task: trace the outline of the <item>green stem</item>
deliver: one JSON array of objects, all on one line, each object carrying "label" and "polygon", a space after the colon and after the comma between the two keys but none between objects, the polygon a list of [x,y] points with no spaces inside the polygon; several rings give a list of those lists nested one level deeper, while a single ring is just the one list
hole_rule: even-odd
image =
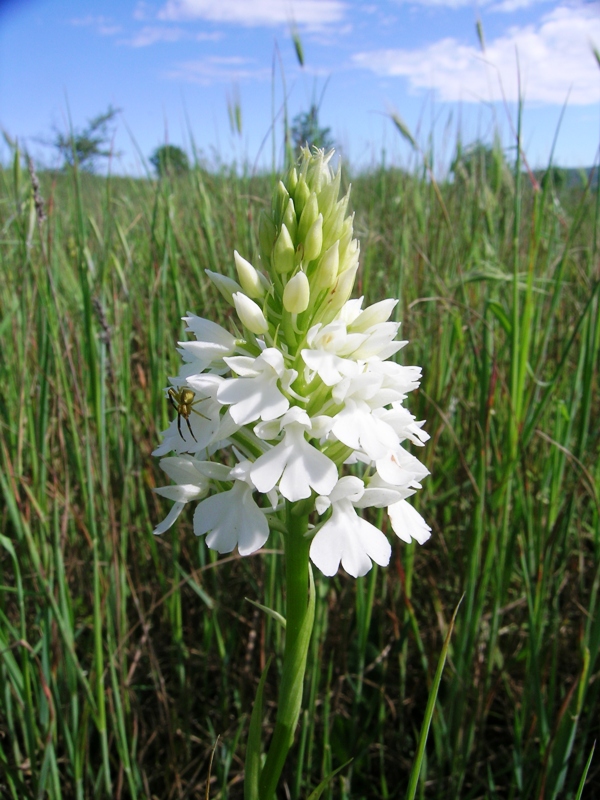
[{"label": "green stem", "polygon": [[309,644],[314,621],[314,589],[309,564],[309,552],[310,542],[305,536],[308,525],[308,515],[294,516],[292,512],[295,505],[287,502],[287,533],[284,540],[286,567],[286,638],[278,709],[275,727],[268,754],[261,774],[259,787],[261,800],[272,800],[289,750],[292,746],[301,708],[304,678]]}]

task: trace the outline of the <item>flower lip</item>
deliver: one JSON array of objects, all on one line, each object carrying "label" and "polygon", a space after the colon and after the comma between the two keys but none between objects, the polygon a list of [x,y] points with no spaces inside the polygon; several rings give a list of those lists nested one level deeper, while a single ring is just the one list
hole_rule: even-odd
[{"label": "flower lip", "polygon": [[279,482],[279,492],[288,500],[292,502],[308,498],[313,488],[318,494],[329,494],[337,481],[337,466],[326,455],[311,445],[304,437],[305,425],[301,422],[292,421],[286,425],[284,439],[257,459],[250,471],[252,481],[260,492],[267,493]]},{"label": "flower lip", "polygon": [[197,506],[194,515],[194,533],[198,536],[207,534],[207,545],[221,553],[231,552],[237,547],[241,556],[249,555],[262,547],[268,539],[269,527],[265,515],[252,498],[252,489],[245,482],[236,480],[232,489],[208,497]]},{"label": "flower lip", "polygon": [[365,575],[371,568],[373,560],[381,566],[387,566],[391,555],[391,546],[387,538],[380,530],[357,514],[349,498],[345,497],[333,503],[331,516],[319,530],[312,541],[309,552],[311,560],[327,577],[335,575],[341,562],[344,569],[355,578]]},{"label": "flower lip", "polygon": [[274,348],[267,348],[256,358],[239,356],[225,359],[226,363],[241,377],[224,379],[218,388],[216,395],[218,402],[224,405],[229,405],[232,418],[238,425],[242,426],[259,419],[267,421],[281,417],[289,408],[289,401],[279,388],[278,383],[281,378],[283,383],[293,381],[296,373],[292,370],[285,370],[283,355]]}]

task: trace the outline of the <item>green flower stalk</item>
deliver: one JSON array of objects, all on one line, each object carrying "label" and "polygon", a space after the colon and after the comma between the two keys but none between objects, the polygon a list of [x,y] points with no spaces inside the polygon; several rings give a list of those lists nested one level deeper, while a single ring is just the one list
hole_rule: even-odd
[{"label": "green flower stalk", "polygon": [[389,320],[397,301],[386,299],[363,310],[362,299],[350,299],[359,262],[359,244],[353,236],[353,216],[348,213],[349,192],[340,199],[341,172],[330,169],[332,153],[304,150],[298,163],[275,188],[270,211],[262,213],[259,228],[260,259],[253,265],[238,253],[233,253],[239,282],[207,270],[208,276],[236,313],[240,326],[233,334],[210,321],[191,314],[184,318],[196,340],[179,343],[184,365],[165,392],[178,412],[155,452],[173,484],[155,490],[175,504],[154,532],[159,535],[171,527],[188,502],[196,502],[193,531],[221,554],[235,550],[245,556],[263,547],[271,534],[282,536],[286,563],[286,637],[277,717],[268,752],[262,768],[259,736],[263,677],[252,717],[246,764],[245,800],[272,800],[293,739],[301,708],[303,684],[315,602],[310,561],[329,577],[341,566],[354,577],[363,576],[375,562],[384,567],[392,555],[389,539],[359,513],[364,507],[387,508],[392,528],[400,540],[426,542],[431,528],[408,501],[429,471],[403,446],[406,441],[421,447],[429,437],[403,404],[407,395],[419,385],[421,369],[388,360],[407,343],[396,340],[399,324]]}]

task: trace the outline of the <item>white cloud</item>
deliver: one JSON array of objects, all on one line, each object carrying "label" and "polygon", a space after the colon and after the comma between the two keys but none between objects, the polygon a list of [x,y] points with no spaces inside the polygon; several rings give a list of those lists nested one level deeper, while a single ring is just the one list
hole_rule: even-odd
[{"label": "white cloud", "polygon": [[171,28],[155,26],[145,26],[140,30],[129,40],[125,43],[135,47],[145,47],[160,42],[176,42],[183,38],[189,38],[189,33],[180,28]]},{"label": "white cloud", "polygon": [[513,13],[525,9],[542,2],[549,2],[549,0],[500,0],[500,2],[494,3],[490,8],[491,11],[505,13]]},{"label": "white cloud", "polygon": [[192,39],[198,41],[217,41],[223,36],[217,32],[211,33],[202,32],[194,34],[181,28],[174,27],[152,26],[144,26],[130,39],[119,42],[136,48],[148,46],[161,42],[171,43],[179,41],[183,39]]},{"label": "white cloud", "polygon": [[110,36],[115,35],[121,31],[121,26],[114,23],[109,17],[88,15],[86,17],[71,19],[70,22],[73,26],[82,27],[92,27],[101,35]]},{"label": "white cloud", "polygon": [[488,7],[490,11],[510,12],[527,8],[538,4],[551,2],[551,0],[500,0],[500,2],[494,2],[494,0],[480,0],[476,3],[472,0],[396,0],[397,4],[430,7],[442,7],[454,10],[469,7]]},{"label": "white cloud", "polygon": [[510,28],[506,34],[488,43],[484,54],[478,47],[465,45],[452,38],[447,38],[417,50],[382,50],[358,53],[353,58],[354,64],[380,75],[407,77],[412,89],[434,89],[443,101],[500,101],[504,95],[509,102],[519,99],[518,76],[520,71],[522,95],[526,101],[561,105],[568,98],[571,105],[587,105],[600,101],[600,72],[592,51],[592,43],[600,46],[600,17],[591,5],[559,6],[543,17],[537,25]]},{"label": "white cloud", "polygon": [[313,27],[319,27],[327,24],[339,22],[343,17],[347,4],[341,0],[168,0],[157,16],[161,19],[175,21],[194,19],[201,19],[215,22],[239,24],[250,26],[275,26],[292,22]]},{"label": "white cloud", "polygon": [[218,82],[236,82],[250,79],[254,81],[270,79],[271,69],[256,67],[253,60],[235,56],[229,57],[210,56],[204,59],[185,62],[178,65],[175,69],[168,72],[166,77],[204,85],[208,85]]}]

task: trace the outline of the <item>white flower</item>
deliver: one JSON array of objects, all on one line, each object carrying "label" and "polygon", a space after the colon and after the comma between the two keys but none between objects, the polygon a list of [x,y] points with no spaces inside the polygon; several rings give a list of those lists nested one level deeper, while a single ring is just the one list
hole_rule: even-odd
[{"label": "white flower", "polygon": [[197,341],[179,342],[179,351],[186,363],[182,369],[180,376],[186,378],[191,374],[203,372],[207,368],[217,366],[223,367],[223,357],[232,355],[236,349],[236,339],[226,330],[217,324],[206,319],[190,314],[182,319],[188,324],[187,330],[195,334]]},{"label": "white flower", "polygon": [[376,460],[376,468],[379,475],[385,482],[394,486],[416,488],[420,488],[419,482],[429,474],[429,470],[416,458],[409,453],[404,448],[400,447],[397,450],[388,452],[385,457]]},{"label": "white flower", "polygon": [[358,333],[348,334],[345,323],[336,320],[324,326],[319,323],[309,330],[306,339],[308,347],[301,351],[302,358],[309,370],[315,371],[326,385],[332,386],[341,381],[344,376],[355,375],[360,369],[355,361],[346,357],[367,339],[366,335]]},{"label": "white flower", "polygon": [[409,543],[414,539],[420,544],[424,544],[431,536],[431,529],[420,514],[405,500],[401,500],[387,507],[393,529],[397,536],[402,540]]},{"label": "white flower", "polygon": [[383,481],[376,472],[369,480],[361,497],[353,503],[356,508],[364,508],[371,507],[380,508],[387,507],[414,494],[415,490],[411,488],[405,487],[394,486]]},{"label": "white flower", "polygon": [[389,358],[406,345],[408,341],[393,341],[399,327],[399,323],[385,322],[374,326],[368,331],[366,340],[352,354],[355,359],[360,360],[364,360],[375,358],[382,360]]},{"label": "white flower", "polygon": [[382,567],[388,565],[391,554],[391,546],[385,535],[377,528],[356,513],[353,503],[360,500],[364,492],[364,483],[354,476],[347,476],[340,479],[328,497],[318,497],[316,507],[320,514],[331,504],[332,514],[315,536],[310,546],[310,557],[314,564],[327,576],[335,575],[341,562],[344,569],[355,578],[364,575],[371,569],[373,560]]},{"label": "white flower", "polygon": [[382,361],[376,358],[369,361],[367,367],[368,371],[374,378],[376,375],[382,378],[381,388],[391,390],[390,399],[384,402],[401,402],[406,398],[407,394],[418,388],[421,378],[421,368],[416,366],[405,366],[389,361]]},{"label": "white flower", "polygon": [[422,429],[425,421],[416,421],[416,418],[405,408],[401,405],[394,403],[392,409],[379,409],[374,412],[379,418],[393,428],[401,441],[408,439],[414,444],[418,446],[422,446],[428,441],[430,437],[428,433]]},{"label": "white flower", "polygon": [[289,401],[277,386],[279,379],[286,388],[297,378],[297,372],[293,370],[286,370],[281,352],[274,348],[267,348],[256,358],[239,356],[224,359],[228,366],[241,377],[225,379],[217,390],[217,400],[223,404],[231,404],[230,413],[235,422],[241,426],[258,419],[271,420],[283,415],[289,409]]},{"label": "white flower", "polygon": [[[402,446],[407,440],[419,447],[429,438],[416,418],[402,405],[407,395],[419,386],[421,369],[389,361],[407,342],[396,340],[401,323],[391,320],[398,301],[389,298],[363,308],[363,298],[349,300],[359,263],[360,245],[353,235],[353,215],[347,212],[349,194],[339,199],[341,170],[334,175],[328,163],[333,153],[304,148],[300,161],[276,187],[270,209],[261,213],[257,269],[236,251],[233,255],[239,281],[208,271],[208,276],[240,318],[234,336],[217,324],[189,313],[185,320],[196,341],[178,343],[183,363],[167,392],[176,414],[154,455],[193,453],[195,458],[176,455],[160,464],[175,484],[155,490],[175,504],[154,532],[167,531],[187,503],[195,501],[194,532],[207,537],[207,545],[223,553],[236,549],[244,556],[262,547],[269,536],[269,520],[276,519],[280,529],[287,503],[307,519],[313,510],[326,515],[314,530],[309,557],[327,575],[334,575],[341,564],[353,576],[365,575],[374,562],[386,566],[392,549],[385,535],[361,516],[357,509],[387,507],[394,532],[405,541],[426,542],[431,529],[407,501],[429,471]],[[222,459],[229,464],[232,456],[239,462],[234,468],[203,459],[218,458],[217,451],[228,448]],[[357,474],[341,477],[347,464]]]},{"label": "white flower", "polygon": [[389,451],[399,447],[400,442],[393,428],[388,424],[373,414],[367,403],[348,400],[343,410],[335,416],[331,431],[337,439],[355,450],[361,449],[373,460],[385,457]]},{"label": "white flower", "polygon": [[209,492],[210,478],[226,477],[229,470],[211,462],[202,462],[190,457],[169,457],[161,459],[160,465],[163,470],[177,485],[159,487],[154,490],[157,494],[174,501],[174,505],[165,519],[154,529],[153,533],[158,535],[163,533],[171,527],[177,519],[186,503],[203,497]]},{"label": "white flower", "polygon": [[[353,331],[366,332],[374,326],[387,321],[392,312],[398,303],[398,299],[386,299],[368,307],[352,318],[347,320],[349,326]],[[349,317],[348,310],[344,310],[345,314]],[[362,306],[362,298],[357,302]],[[349,301],[346,306],[353,302],[355,303],[358,301]],[[354,305],[353,309],[357,308]]]},{"label": "white flower", "polygon": [[338,319],[343,322],[349,327],[353,325],[354,321],[360,316],[364,297],[350,299],[345,302],[338,313],[337,318]]},{"label": "white flower", "polygon": [[[294,406],[280,421],[280,429],[285,431],[283,440],[256,460],[250,471],[252,481],[258,490],[264,493],[268,492],[279,482],[279,492],[288,500],[293,502],[310,497],[311,488],[320,494],[328,494],[336,483],[338,475],[336,464],[309,443],[305,438],[305,431],[312,429],[307,413]],[[260,435],[260,426],[256,427]]]},{"label": "white flower", "polygon": [[232,552],[237,547],[241,556],[249,555],[262,547],[268,539],[269,527],[264,513],[253,499],[251,486],[243,480],[235,480],[232,489],[211,496],[201,502],[195,510],[193,523],[194,533],[198,536],[208,533],[206,540],[208,546],[220,553]]},{"label": "white flower", "polygon": [[208,546],[220,553],[232,552],[237,547],[241,556],[249,555],[262,547],[268,539],[269,529],[266,517],[254,501],[251,488],[241,482],[236,482],[231,490],[212,495],[197,506],[194,516],[194,533],[199,536],[208,533],[206,540]]},{"label": "white flower", "polygon": [[[171,451],[178,453],[199,453],[205,451],[214,440],[220,429],[220,416],[221,406],[215,399],[207,394],[195,394],[187,420],[179,412],[166,430],[160,433],[164,441],[153,451],[152,455],[161,456]],[[197,388],[188,382],[188,386],[193,390]],[[172,381],[176,383],[186,383],[179,381]],[[214,378],[219,376],[210,376]]]}]

